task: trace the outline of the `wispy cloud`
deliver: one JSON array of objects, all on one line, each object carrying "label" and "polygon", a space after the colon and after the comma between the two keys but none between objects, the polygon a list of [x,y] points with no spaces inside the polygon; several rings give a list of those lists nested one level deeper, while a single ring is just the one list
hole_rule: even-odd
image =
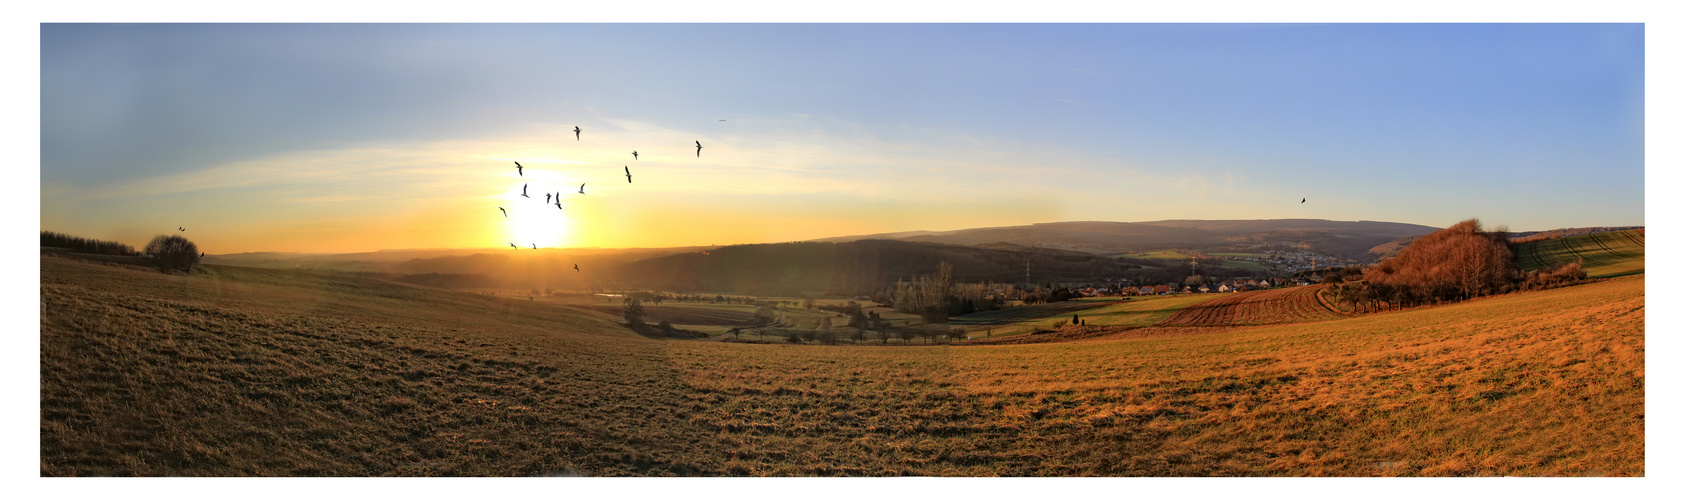
[{"label": "wispy cloud", "polygon": [[1054,98],[1054,100],[1073,104],[1078,104],[1080,105],[1083,104],[1075,101],[1058,98]]}]

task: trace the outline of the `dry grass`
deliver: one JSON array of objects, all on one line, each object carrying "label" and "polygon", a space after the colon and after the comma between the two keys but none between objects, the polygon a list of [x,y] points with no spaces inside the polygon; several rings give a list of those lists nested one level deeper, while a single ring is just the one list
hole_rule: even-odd
[{"label": "dry grass", "polygon": [[757,345],[643,339],[617,326],[611,317],[539,301],[511,300],[340,276],[211,266],[208,273],[179,276],[42,257],[41,470],[42,475],[797,475],[1644,475],[1644,280],[1641,276],[1452,305],[1306,324],[1225,328],[1109,327],[1120,331],[1088,341],[1036,345],[893,347]]},{"label": "dry grass", "polygon": [[1442,307],[1300,325],[1213,329],[1152,327],[1125,331],[1121,340],[1031,345],[888,349],[668,344],[691,386],[725,401],[694,420],[717,431],[733,453],[731,474],[1132,475],[1341,475],[1346,476],[1643,475],[1643,278],[1637,278]]}]

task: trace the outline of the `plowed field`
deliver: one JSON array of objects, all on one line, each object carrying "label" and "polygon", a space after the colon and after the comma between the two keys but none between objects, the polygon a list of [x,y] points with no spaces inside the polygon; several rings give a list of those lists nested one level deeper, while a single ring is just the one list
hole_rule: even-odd
[{"label": "plowed field", "polygon": [[1316,294],[1321,286],[1286,287],[1282,289],[1238,293],[1225,297],[1188,306],[1159,324],[1166,326],[1208,326],[1253,325],[1293,323],[1337,319],[1344,316],[1326,308],[1317,301]]}]

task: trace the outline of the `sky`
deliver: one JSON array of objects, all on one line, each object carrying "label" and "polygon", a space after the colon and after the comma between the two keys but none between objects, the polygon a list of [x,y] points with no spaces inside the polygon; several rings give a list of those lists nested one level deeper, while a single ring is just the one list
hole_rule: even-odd
[{"label": "sky", "polygon": [[[47,24],[40,25],[40,228],[143,246],[153,235],[182,232],[210,254],[265,251],[340,253],[412,248],[651,247],[773,242],[910,230],[944,230],[1077,220],[1254,219],[1295,218],[1393,221],[1444,227],[1468,218],[1518,231],[1645,224],[1645,31],[1640,24]],[[543,199],[560,191],[562,209]]]}]

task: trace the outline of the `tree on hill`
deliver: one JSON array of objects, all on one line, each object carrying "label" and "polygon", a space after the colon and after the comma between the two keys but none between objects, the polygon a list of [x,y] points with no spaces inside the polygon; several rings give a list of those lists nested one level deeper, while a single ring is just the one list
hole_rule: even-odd
[{"label": "tree on hill", "polygon": [[625,302],[625,306],[623,315],[630,326],[637,327],[644,325],[645,310],[641,300],[635,297],[628,297]]},{"label": "tree on hill", "polygon": [[200,254],[195,244],[180,235],[158,235],[144,248],[144,253],[150,256],[162,272],[178,271],[190,271],[191,267],[199,262]]}]

